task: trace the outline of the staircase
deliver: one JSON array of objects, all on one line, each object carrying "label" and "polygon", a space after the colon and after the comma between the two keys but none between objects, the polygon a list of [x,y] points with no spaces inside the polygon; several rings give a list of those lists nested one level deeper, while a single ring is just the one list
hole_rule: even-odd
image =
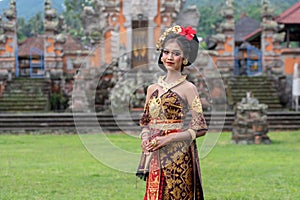
[{"label": "staircase", "polygon": [[49,111],[49,98],[50,86],[49,82],[45,79],[41,78],[36,78],[32,79],[28,78],[16,78],[6,84],[5,90],[0,98],[0,112],[42,112]]},{"label": "staircase", "polygon": [[274,111],[283,109],[283,107],[280,103],[276,88],[272,80],[267,78],[266,76],[257,76],[253,77],[241,76],[235,76],[237,77],[232,77],[228,80],[227,81],[227,87],[228,85],[227,91],[228,101],[229,105],[234,106],[236,103],[241,101],[243,97],[246,97],[246,92],[251,92],[253,97],[257,98],[258,99],[260,103],[267,104],[268,106],[268,110],[274,110]]}]

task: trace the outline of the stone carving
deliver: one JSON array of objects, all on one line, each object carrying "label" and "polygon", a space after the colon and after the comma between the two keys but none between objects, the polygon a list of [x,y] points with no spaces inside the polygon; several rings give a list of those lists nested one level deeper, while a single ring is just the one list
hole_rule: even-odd
[{"label": "stone carving", "polygon": [[188,26],[197,27],[200,19],[200,14],[198,9],[195,4],[194,6],[190,6],[186,9],[180,12],[177,19],[176,20],[176,24],[179,24],[183,26]]},{"label": "stone carving", "polygon": [[4,13],[5,17],[9,20],[5,22],[3,22],[2,26],[5,32],[14,32],[16,28],[16,4],[15,0],[11,0],[10,2],[10,6],[8,10],[4,9]]},{"label": "stone carving", "polygon": [[57,43],[64,44],[66,41],[66,34],[65,36],[64,32],[66,28],[66,26],[64,22],[64,18],[61,14],[58,19],[57,28],[56,26],[56,30],[57,36],[56,34],[55,40]]},{"label": "stone carving", "polygon": [[270,5],[270,4],[269,0],[264,0],[262,1],[261,16],[262,18],[266,18],[268,19],[272,18],[273,9],[271,9],[269,5]]},{"label": "stone carving", "polygon": [[98,43],[99,43],[106,31],[113,29],[113,27],[117,25],[117,21],[119,16],[119,1],[113,1],[115,0],[107,1],[96,0],[95,3],[95,7],[88,6],[84,7],[83,11],[80,16],[82,20],[83,25],[85,34],[90,40],[91,44]]},{"label": "stone carving", "polygon": [[[85,35],[88,37],[93,37],[93,35],[97,35],[94,33],[99,33],[99,35],[101,35],[104,23],[103,21],[99,22],[99,17],[100,17],[99,13],[100,12],[102,12],[102,9],[99,9],[99,12],[98,12],[97,12],[90,6],[85,6],[82,13],[81,14],[82,23],[84,28]],[[94,39],[96,38],[91,38]],[[100,23],[102,24],[99,24]]]},{"label": "stone carving", "polygon": [[233,5],[232,0],[228,0],[230,1],[226,1],[225,7],[221,10],[222,16],[223,16],[225,20],[220,24],[220,32],[233,31],[234,31],[234,26],[235,26],[233,17],[234,13]]},{"label": "stone carving", "polygon": [[51,0],[46,0],[44,4],[44,11],[45,15],[44,26],[45,32],[55,32],[58,27],[58,20],[55,18],[57,18],[56,9],[51,8]]},{"label": "stone carving", "polygon": [[5,15],[7,19],[11,20],[16,19],[16,2],[15,0],[11,0],[10,3],[9,9],[7,11],[5,8],[4,12],[4,16]]},{"label": "stone carving", "polygon": [[3,26],[2,16],[0,16],[0,43],[5,44],[6,42],[6,37],[5,32]]},{"label": "stone carving", "polygon": [[149,1],[141,0],[136,0],[131,2],[132,10],[132,16],[134,17],[139,16],[143,16],[148,13],[144,10],[148,8]]},{"label": "stone carving", "polygon": [[[262,32],[261,37],[262,37],[261,42],[261,48],[264,56],[269,56],[268,58],[264,57],[264,64],[265,72],[275,76],[279,76],[283,74],[284,71],[283,62],[279,57],[280,56],[280,52],[275,50],[281,48],[280,42],[281,43],[285,38],[285,32],[281,33],[277,33],[279,29],[283,28],[282,25],[278,25],[278,24],[273,18],[273,14],[272,16],[273,9],[270,8],[269,1],[267,0],[263,0],[262,4],[261,13],[262,20],[261,23]],[[274,48],[268,48],[271,44]]]},{"label": "stone carving", "polygon": [[246,97],[242,99],[241,103],[237,103],[235,117],[233,124],[232,133],[232,141],[237,144],[249,144],[256,143],[254,144],[264,143],[268,144],[272,142],[267,135],[268,131],[267,114],[267,110],[268,106],[265,104],[260,104],[256,98],[252,97],[250,92],[248,92]]},{"label": "stone carving", "polygon": [[216,34],[211,36],[210,41],[210,42],[215,43],[224,43],[226,38],[225,34],[219,33]]},{"label": "stone carving", "polygon": [[273,41],[275,42],[279,42],[279,43],[284,41],[286,33],[284,32],[280,33],[277,33],[273,35]]},{"label": "stone carving", "polygon": [[165,0],[161,1],[161,7],[160,12],[161,10],[162,21],[163,25],[168,26],[169,26],[175,22],[178,17],[179,14],[183,7],[183,2],[184,4],[185,0]]}]

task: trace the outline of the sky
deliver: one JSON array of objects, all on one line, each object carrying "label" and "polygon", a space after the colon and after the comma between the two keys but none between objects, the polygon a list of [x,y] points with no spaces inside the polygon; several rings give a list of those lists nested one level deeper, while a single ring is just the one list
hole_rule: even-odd
[{"label": "sky", "polygon": [[[18,17],[23,17],[26,19],[28,19],[34,16],[39,11],[43,12],[44,8],[44,0],[16,0],[17,10],[18,14],[17,12]],[[63,4],[64,0],[52,0],[52,7],[58,10],[58,11],[62,11],[63,9]],[[0,0],[0,15],[3,15],[3,9],[8,9],[9,7],[10,0]]]}]

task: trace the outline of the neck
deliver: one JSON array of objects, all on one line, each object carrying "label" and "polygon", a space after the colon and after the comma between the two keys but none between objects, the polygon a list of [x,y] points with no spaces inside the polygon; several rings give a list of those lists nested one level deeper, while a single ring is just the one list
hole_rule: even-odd
[{"label": "neck", "polygon": [[165,80],[166,82],[170,83],[175,81],[179,79],[179,77],[180,79],[182,75],[181,72],[174,70],[168,70]]}]

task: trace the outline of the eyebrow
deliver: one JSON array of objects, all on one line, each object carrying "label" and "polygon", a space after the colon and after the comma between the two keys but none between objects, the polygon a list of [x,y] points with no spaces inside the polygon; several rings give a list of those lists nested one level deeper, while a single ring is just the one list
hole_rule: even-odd
[{"label": "eyebrow", "polygon": [[163,48],[162,50],[174,51],[183,52],[181,50],[177,49],[173,49]]}]

